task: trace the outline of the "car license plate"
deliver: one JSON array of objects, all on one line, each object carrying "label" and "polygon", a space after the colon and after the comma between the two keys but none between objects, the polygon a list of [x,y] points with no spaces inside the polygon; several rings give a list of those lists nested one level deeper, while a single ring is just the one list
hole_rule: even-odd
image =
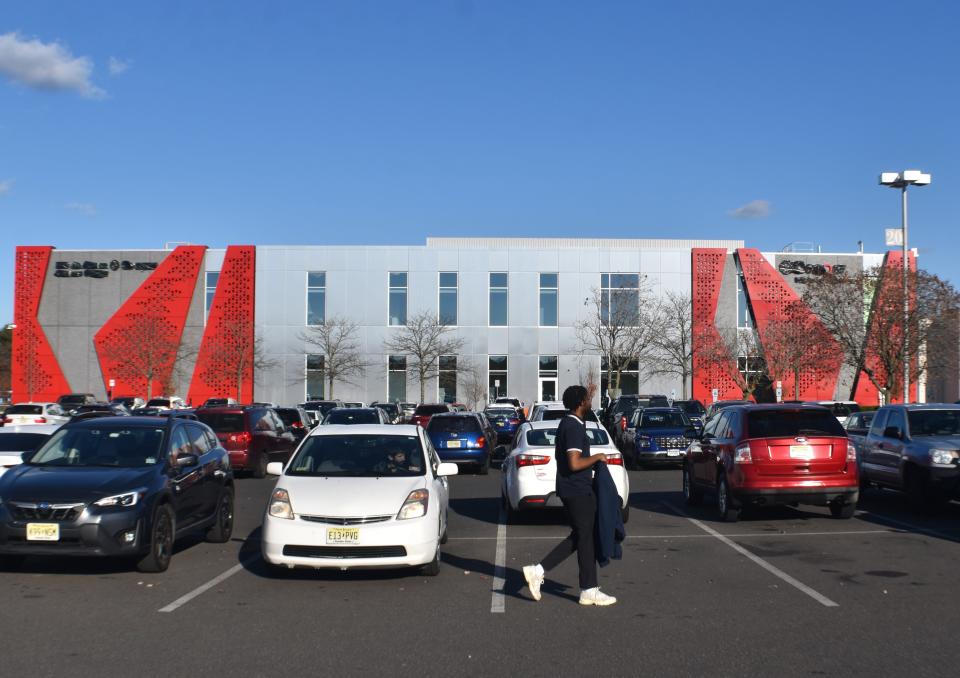
[{"label": "car license plate", "polygon": [[26,526],[26,539],[29,541],[59,541],[59,525],[55,523],[28,523]]},{"label": "car license plate", "polygon": [[813,451],[811,445],[791,445],[789,452],[791,458],[804,459],[811,459],[813,455]]},{"label": "car license plate", "polygon": [[670,457],[679,457],[681,454],[681,450],[675,449],[671,449],[667,451],[667,456]]},{"label": "car license plate", "polygon": [[448,440],[446,444],[447,449],[448,448],[460,448],[461,446],[461,441],[459,440]]},{"label": "car license plate", "polygon": [[505,426],[504,422],[496,422],[496,426],[501,428]]},{"label": "car license plate", "polygon": [[327,528],[326,543],[329,545],[347,545],[359,543],[359,528]]}]

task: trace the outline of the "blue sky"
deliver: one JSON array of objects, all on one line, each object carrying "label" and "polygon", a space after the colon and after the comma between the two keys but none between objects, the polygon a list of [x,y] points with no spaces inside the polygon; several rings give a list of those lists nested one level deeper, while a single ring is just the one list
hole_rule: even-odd
[{"label": "blue sky", "polygon": [[[920,248],[922,265],[957,283],[960,207],[959,3],[829,2],[543,2],[462,0],[403,2],[51,2],[4,2],[0,26],[0,322],[12,318],[12,259],[16,244],[51,244],[60,248],[156,248],[168,241],[225,244],[422,243],[426,235],[741,238],[750,246],[773,251],[792,241],[816,241],[827,251],[854,251],[859,239],[872,251],[883,251],[883,227],[899,226],[899,196],[876,185],[879,171],[918,168],[933,174],[933,185],[911,193],[911,244]],[[751,219],[735,211],[755,201]]]}]

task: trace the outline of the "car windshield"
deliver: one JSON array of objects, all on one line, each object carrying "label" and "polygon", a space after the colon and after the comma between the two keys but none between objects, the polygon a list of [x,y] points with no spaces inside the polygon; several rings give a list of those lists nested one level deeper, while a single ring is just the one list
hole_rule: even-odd
[{"label": "car windshield", "polygon": [[747,418],[747,429],[750,438],[813,436],[829,436],[846,437],[845,431],[832,412],[825,410],[805,409],[803,410],[762,410],[749,412]]},{"label": "car windshield", "polygon": [[485,415],[489,418],[516,418],[518,413],[512,408],[491,408],[484,411]]},{"label": "car windshield", "polygon": [[197,418],[216,432],[221,433],[237,433],[245,430],[244,415],[242,412],[215,412],[198,410],[196,414]]},{"label": "car windshield", "polygon": [[640,428],[681,428],[689,425],[688,421],[683,413],[679,412],[657,412],[648,410],[644,410],[641,414],[639,425]]},{"label": "car windshield", "polygon": [[290,476],[373,477],[384,476],[406,477],[424,475],[425,469],[423,454],[418,436],[378,435],[315,435],[307,438],[284,473]]},{"label": "car windshield", "polygon": [[480,432],[480,425],[474,417],[470,416],[443,416],[439,417],[432,417],[427,427],[427,431],[431,433],[476,433]]},{"label": "car windshield", "polygon": [[417,415],[431,415],[450,411],[448,405],[421,405],[416,408],[415,413]]},{"label": "car windshield", "polygon": [[913,410],[908,412],[908,418],[911,436],[955,436],[960,435],[960,409],[945,409],[941,410]]},{"label": "car windshield", "polygon": [[705,409],[702,404],[697,401],[690,401],[674,403],[687,414],[696,415],[701,415],[705,413]]},{"label": "car windshield", "polygon": [[169,399],[152,399],[147,402],[146,407],[169,407],[171,403]]},{"label": "car windshield", "polygon": [[157,427],[84,427],[60,429],[41,447],[30,461],[31,465],[52,466],[73,466],[143,467],[158,463],[161,458],[164,429]]},{"label": "car windshield", "polygon": [[[532,446],[551,447],[555,446],[555,442],[557,429],[551,428],[538,428],[529,430],[526,435],[527,446]],[[606,432],[600,429],[594,428],[587,428],[587,435],[591,445],[602,446],[609,444],[609,439]]]},{"label": "car windshield", "polygon": [[14,405],[5,410],[5,415],[38,415],[43,413],[43,407],[40,405]]},{"label": "car windshield", "polygon": [[323,423],[328,424],[344,424],[348,425],[357,424],[378,424],[380,421],[375,410],[352,408],[347,410],[335,410],[330,412]]},{"label": "car windshield", "polygon": [[49,438],[49,434],[19,433],[7,433],[0,436],[0,452],[18,452],[33,451]]}]

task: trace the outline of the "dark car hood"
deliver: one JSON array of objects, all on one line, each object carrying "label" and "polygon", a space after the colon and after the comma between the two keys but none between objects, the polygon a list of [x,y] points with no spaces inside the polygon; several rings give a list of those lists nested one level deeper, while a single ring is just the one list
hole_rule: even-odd
[{"label": "dark car hood", "polygon": [[136,468],[72,467],[33,466],[25,464],[11,469],[0,477],[0,496],[5,500],[32,502],[38,501],[59,502],[86,502],[148,485],[159,471],[157,467]]}]

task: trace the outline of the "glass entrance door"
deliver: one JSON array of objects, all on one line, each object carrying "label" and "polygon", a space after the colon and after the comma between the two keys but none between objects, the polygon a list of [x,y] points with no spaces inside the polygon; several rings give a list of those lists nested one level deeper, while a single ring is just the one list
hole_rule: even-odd
[{"label": "glass entrance door", "polygon": [[539,378],[539,401],[557,401],[557,378]]}]

